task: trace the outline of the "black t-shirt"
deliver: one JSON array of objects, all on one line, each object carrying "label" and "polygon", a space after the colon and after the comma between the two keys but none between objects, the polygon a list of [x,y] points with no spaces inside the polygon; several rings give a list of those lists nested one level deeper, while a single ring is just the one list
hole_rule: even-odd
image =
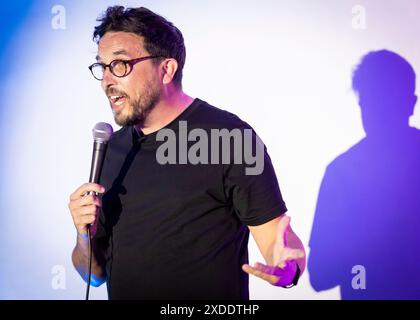
[{"label": "black t-shirt", "polygon": [[[160,142],[157,136],[160,131],[147,135],[139,134],[132,126],[126,126],[115,133],[110,140],[101,175],[101,184],[107,189],[102,198],[103,205],[96,235],[98,242],[105,244],[107,283],[109,299],[248,299],[248,276],[240,267],[248,261],[247,247],[249,235],[248,227],[263,224],[287,211],[279,189],[277,180],[269,157],[264,147],[264,171],[257,175],[245,175],[246,163],[234,163],[233,152],[230,162],[212,161],[196,164],[181,164],[179,148],[176,148],[177,164],[163,164],[157,157],[158,148],[170,138]],[[252,129],[249,125],[231,113],[216,108],[199,99],[195,99],[193,103],[164,129],[173,129],[180,147],[180,123],[187,124],[188,131],[199,128],[206,132],[210,140],[212,129]],[[188,151],[198,140],[187,142]],[[210,141],[208,158],[211,159]]]}]

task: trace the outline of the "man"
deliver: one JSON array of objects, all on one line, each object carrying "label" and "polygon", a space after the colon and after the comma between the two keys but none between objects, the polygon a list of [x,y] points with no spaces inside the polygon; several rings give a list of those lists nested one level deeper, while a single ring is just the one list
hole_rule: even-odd
[{"label": "man", "polygon": [[[161,133],[179,129],[186,124],[202,133],[214,133],[215,129],[251,131],[254,143],[258,137],[247,124],[234,115],[214,107],[199,99],[194,99],[182,92],[182,71],[185,61],[185,47],[181,32],[167,20],[145,8],[127,9],[118,6],[108,8],[93,34],[98,44],[97,62],[90,67],[95,78],[101,81],[102,87],[109,99],[116,123],[123,127],[110,140],[101,177],[101,184],[83,184],[70,197],[69,207],[77,230],[77,243],[72,256],[74,266],[83,278],[87,279],[88,253],[87,225],[91,225],[94,256],[92,263],[92,285],[97,286],[107,281],[109,299],[248,299],[248,273],[259,277],[274,285],[286,287],[295,284],[305,268],[305,255],[302,243],[291,229],[274,171],[267,153],[263,150],[264,169],[256,175],[246,175],[243,161],[203,161],[193,164],[185,162],[187,153],[179,151],[177,163],[161,163],[159,154],[162,143]],[[247,245],[250,230],[267,264],[248,265]],[[209,151],[212,160],[234,154],[224,148],[215,150],[208,147],[200,156]],[[176,137],[175,147],[184,144],[191,146],[191,140],[183,141],[180,132]],[[94,191],[101,196],[85,195]]]}]

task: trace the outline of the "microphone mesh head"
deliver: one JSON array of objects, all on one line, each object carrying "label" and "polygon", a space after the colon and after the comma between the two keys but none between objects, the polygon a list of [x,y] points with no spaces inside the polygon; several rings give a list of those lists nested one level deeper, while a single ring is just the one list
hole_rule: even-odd
[{"label": "microphone mesh head", "polygon": [[111,125],[107,123],[102,122],[98,122],[94,127],[92,131],[93,131],[93,136],[94,140],[103,143],[107,143],[110,139],[113,133],[113,129]]}]

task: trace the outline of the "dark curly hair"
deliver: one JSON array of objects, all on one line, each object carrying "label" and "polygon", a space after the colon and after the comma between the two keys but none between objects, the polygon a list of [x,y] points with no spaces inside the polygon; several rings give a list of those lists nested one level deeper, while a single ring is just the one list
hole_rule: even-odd
[{"label": "dark curly hair", "polygon": [[163,17],[144,7],[136,8],[125,8],[122,6],[113,6],[108,8],[104,14],[96,20],[101,24],[95,27],[93,35],[93,39],[97,44],[103,36],[108,32],[123,32],[134,33],[144,38],[144,48],[152,55],[175,59],[179,65],[173,79],[178,86],[181,86],[182,80],[182,71],[185,63],[186,53],[183,36],[179,29]]}]

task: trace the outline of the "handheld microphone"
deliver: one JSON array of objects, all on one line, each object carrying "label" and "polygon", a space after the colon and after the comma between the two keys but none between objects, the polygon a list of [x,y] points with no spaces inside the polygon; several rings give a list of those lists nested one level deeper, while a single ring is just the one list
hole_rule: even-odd
[{"label": "handheld microphone", "polygon": [[[90,174],[89,183],[99,183],[101,171],[107,148],[108,141],[109,141],[113,133],[113,129],[111,125],[103,122],[98,122],[94,127],[92,131],[94,140]],[[88,274],[87,281],[86,300],[89,300],[89,291],[91,279],[92,250],[92,243],[90,229],[90,225],[87,226],[88,246]],[[95,194],[94,192],[90,192],[87,194]]]},{"label": "handheld microphone", "polygon": [[94,140],[91,167],[90,175],[89,180],[90,183],[99,183],[99,179],[107,147],[107,144],[111,137],[113,133],[113,129],[111,125],[103,122],[98,122],[95,126],[92,131]]}]

